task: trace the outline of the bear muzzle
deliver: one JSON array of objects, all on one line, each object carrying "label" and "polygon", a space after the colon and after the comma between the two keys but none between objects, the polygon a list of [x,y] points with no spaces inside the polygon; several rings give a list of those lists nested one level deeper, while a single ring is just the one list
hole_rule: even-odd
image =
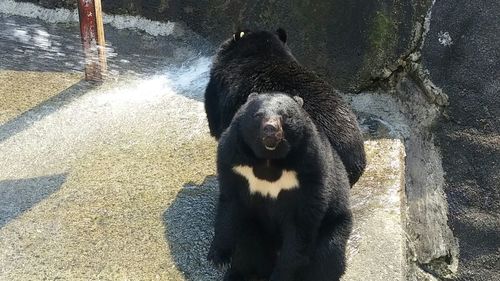
[{"label": "bear muzzle", "polygon": [[264,118],[261,127],[261,131],[262,141],[266,149],[271,151],[276,149],[283,139],[283,131],[281,123],[281,117],[277,116],[268,118]]}]

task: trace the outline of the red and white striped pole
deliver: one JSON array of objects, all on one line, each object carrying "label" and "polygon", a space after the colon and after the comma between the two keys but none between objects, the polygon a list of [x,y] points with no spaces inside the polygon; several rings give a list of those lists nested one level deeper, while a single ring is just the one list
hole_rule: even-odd
[{"label": "red and white striped pole", "polygon": [[78,0],[78,5],[80,25],[81,36],[85,59],[85,79],[91,81],[102,81],[106,73],[106,63],[105,44],[104,29],[103,25],[101,0]]}]

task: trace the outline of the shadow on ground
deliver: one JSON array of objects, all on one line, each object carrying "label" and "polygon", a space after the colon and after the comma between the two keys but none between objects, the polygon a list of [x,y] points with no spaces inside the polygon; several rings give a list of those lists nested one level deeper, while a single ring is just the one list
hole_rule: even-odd
[{"label": "shadow on ground", "polygon": [[206,257],[213,234],[213,222],[215,214],[218,192],[218,188],[216,177],[212,176],[206,178],[203,184],[199,186],[190,184],[186,184],[183,189],[179,192],[176,198],[164,214],[164,220],[166,231],[165,235],[169,245],[172,257],[178,268],[184,275],[187,280],[197,281],[202,280],[206,281],[217,280],[222,280],[222,272],[218,270],[206,260]]},{"label": "shadow on ground", "polygon": [[64,106],[70,103],[76,99],[82,96],[97,85],[81,80],[81,81],[64,90],[55,96],[41,103],[27,111],[12,119],[0,126],[0,142],[4,141],[28,128],[36,122],[55,112]]},{"label": "shadow on ground", "polygon": [[26,211],[30,209],[35,205],[43,200],[59,189],[63,185],[66,180],[67,174],[57,174],[54,175],[25,179],[7,180],[0,181],[0,228]]}]

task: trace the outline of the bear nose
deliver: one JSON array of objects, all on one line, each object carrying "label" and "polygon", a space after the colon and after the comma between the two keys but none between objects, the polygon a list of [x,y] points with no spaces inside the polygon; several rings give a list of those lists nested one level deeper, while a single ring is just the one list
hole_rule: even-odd
[{"label": "bear nose", "polygon": [[263,128],[262,128],[264,135],[268,136],[272,136],[281,137],[282,131],[281,126],[281,122],[279,117],[271,117],[263,122]]},{"label": "bear nose", "polygon": [[271,135],[277,132],[278,131],[278,127],[274,124],[265,124],[263,130],[266,135]]},{"label": "bear nose", "polygon": [[281,124],[281,120],[280,117],[273,117],[263,121],[262,128],[262,140],[265,147],[269,150],[274,150],[279,144],[283,138],[283,132]]}]

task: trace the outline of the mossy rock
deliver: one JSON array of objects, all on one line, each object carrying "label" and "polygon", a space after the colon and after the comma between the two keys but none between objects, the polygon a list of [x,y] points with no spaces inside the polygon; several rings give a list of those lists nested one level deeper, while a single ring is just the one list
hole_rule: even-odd
[{"label": "mossy rock", "polygon": [[[236,28],[241,27],[267,29],[285,28],[289,34],[289,43],[294,53],[301,62],[315,70],[321,75],[328,78],[333,85],[343,90],[357,91],[371,84],[372,80],[379,78],[384,69],[393,69],[399,59],[408,55],[418,44],[422,25],[431,0],[380,0],[376,1],[364,0],[353,1],[347,0],[333,0],[329,1],[317,0],[302,1],[268,0],[251,1],[235,0],[214,0],[210,1],[188,0],[103,0],[103,8],[106,13],[141,15],[154,20],[173,21],[184,22],[187,26],[216,44],[229,37]],[[17,0],[35,2],[48,7],[74,7],[74,1],[36,0]]]},{"label": "mossy rock", "polygon": [[223,0],[214,0],[209,3],[197,1],[185,1],[171,0],[182,6],[188,6],[190,13],[185,13],[182,8],[173,17],[186,23],[193,29],[217,43],[228,37],[235,28],[241,27],[275,29],[281,26],[289,32],[289,43],[294,53],[302,63],[314,69],[321,75],[328,78],[334,86],[344,90],[356,91],[370,84],[372,80],[378,78],[384,68],[391,68],[401,58],[409,54],[416,46],[424,17],[430,4],[431,0],[403,0],[353,1],[341,0],[323,1],[317,0],[303,1],[263,0],[259,1]]}]

